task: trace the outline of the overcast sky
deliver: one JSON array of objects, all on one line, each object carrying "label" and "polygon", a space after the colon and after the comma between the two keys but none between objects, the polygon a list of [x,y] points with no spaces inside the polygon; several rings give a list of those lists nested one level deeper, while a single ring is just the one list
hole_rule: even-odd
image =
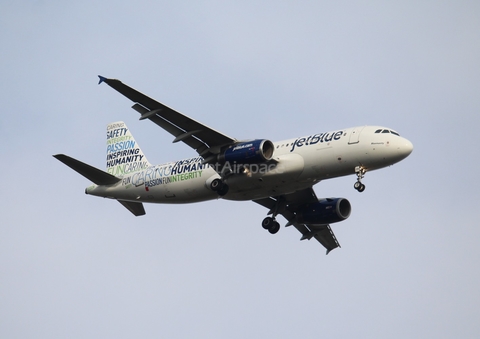
[{"label": "overcast sky", "polygon": [[[480,1],[102,1],[4,1],[0,2],[0,131],[4,138],[0,150],[2,187],[0,197],[0,338],[460,338],[477,338],[480,331],[480,216],[478,128],[480,124]],[[361,125],[389,126],[414,143],[414,152],[406,160],[383,170],[367,173],[365,193],[354,191],[355,175],[322,182],[314,187],[318,197],[345,197],[353,204],[351,218],[332,227],[342,247],[325,256],[325,249],[315,241],[299,241],[300,233],[293,228],[282,228],[274,237],[259,226],[268,211],[252,202],[214,201],[189,205],[146,205],[147,216],[136,218],[115,201],[84,195],[84,188],[91,183],[50,156],[61,152],[105,169],[105,129],[108,122],[125,121],[151,163],[162,163],[196,155],[186,144],[171,144],[173,137],[149,121],[139,121],[130,101],[106,85],[97,86],[97,74],[117,79],[231,137],[278,140]]]}]

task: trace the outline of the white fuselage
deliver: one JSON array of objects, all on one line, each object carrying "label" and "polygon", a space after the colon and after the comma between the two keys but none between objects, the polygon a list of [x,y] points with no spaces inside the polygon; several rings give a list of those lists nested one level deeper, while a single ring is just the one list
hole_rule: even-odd
[{"label": "white fuselage", "polygon": [[[241,166],[237,164],[228,164],[228,172],[223,168],[223,180],[229,187],[228,193],[221,198],[232,200],[251,200],[291,193],[309,187],[325,179],[354,174],[356,166],[361,166],[365,171],[369,171],[389,166],[407,157],[413,149],[411,142],[387,128],[375,126],[364,126],[323,133],[314,134],[303,137],[274,142],[275,151],[272,160],[266,163]],[[210,183],[221,175],[210,165],[202,164],[202,157],[196,157],[166,164],[153,166],[124,175],[118,183],[108,186],[92,185],[85,190],[87,194],[135,202],[168,203],[189,203],[216,199],[220,196],[210,188]]]}]

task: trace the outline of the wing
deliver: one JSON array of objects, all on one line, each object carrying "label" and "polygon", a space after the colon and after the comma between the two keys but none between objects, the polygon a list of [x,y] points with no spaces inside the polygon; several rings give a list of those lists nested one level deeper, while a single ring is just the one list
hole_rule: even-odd
[{"label": "wing", "polygon": [[115,79],[108,79],[99,75],[100,80],[99,84],[104,82],[131,100],[136,103],[131,107],[141,114],[140,120],[149,119],[164,129],[175,137],[173,143],[181,141],[196,150],[198,154],[206,159],[219,153],[221,148],[228,145],[234,144],[237,140],[221,133],[186,116],[145,95]]},{"label": "wing", "polygon": [[301,240],[314,238],[322,244],[327,250],[326,255],[332,250],[340,246],[329,224],[318,226],[313,226],[297,223],[295,220],[295,211],[298,206],[306,203],[319,201],[318,200],[315,193],[311,187],[310,188],[295,192],[295,193],[284,195],[255,200],[253,201],[269,209],[269,214],[276,213],[283,215],[288,221],[287,226],[293,225],[302,235]]}]

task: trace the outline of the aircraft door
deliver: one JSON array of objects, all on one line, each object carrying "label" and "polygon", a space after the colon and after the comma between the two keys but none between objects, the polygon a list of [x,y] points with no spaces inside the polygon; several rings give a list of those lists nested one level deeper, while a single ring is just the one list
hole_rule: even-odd
[{"label": "aircraft door", "polygon": [[353,129],[350,135],[348,144],[355,144],[359,143],[359,138],[361,133],[364,128],[364,126],[360,127],[357,127]]}]

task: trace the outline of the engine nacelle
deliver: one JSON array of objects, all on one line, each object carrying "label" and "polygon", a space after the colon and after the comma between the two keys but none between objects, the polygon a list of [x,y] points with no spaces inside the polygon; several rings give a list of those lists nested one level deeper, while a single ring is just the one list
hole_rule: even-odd
[{"label": "engine nacelle", "polygon": [[246,142],[241,142],[225,150],[223,154],[219,156],[219,161],[223,163],[230,162],[230,163],[247,164],[263,163],[272,159],[274,151],[274,146],[272,142],[268,140],[264,139],[259,139]]},{"label": "engine nacelle", "polygon": [[305,205],[298,210],[296,214],[297,222],[309,225],[323,225],[342,221],[348,218],[351,212],[351,206],[349,200],[342,198],[328,198],[319,200],[318,202]]}]

